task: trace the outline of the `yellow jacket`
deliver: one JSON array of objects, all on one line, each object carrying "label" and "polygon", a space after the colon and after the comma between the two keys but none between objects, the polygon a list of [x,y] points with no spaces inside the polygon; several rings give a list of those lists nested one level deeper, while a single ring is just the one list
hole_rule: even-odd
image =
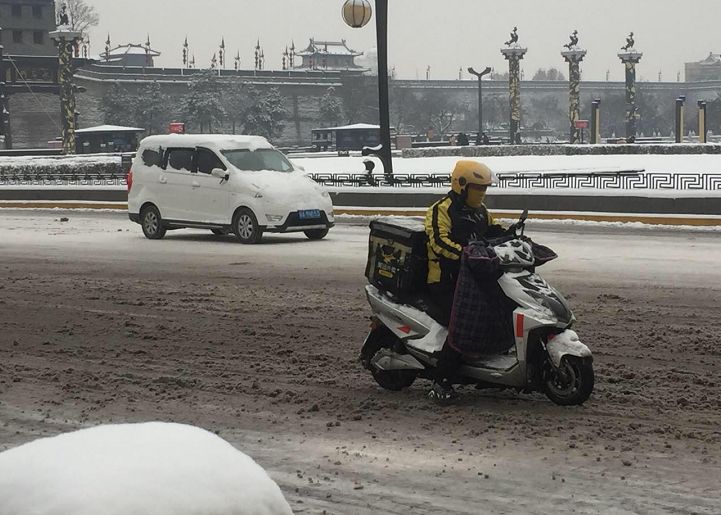
[{"label": "yellow jacket", "polygon": [[463,248],[470,240],[487,236],[501,235],[506,230],[496,223],[484,204],[478,211],[468,208],[460,197],[455,192],[451,192],[428,208],[425,219],[425,231],[428,237],[428,270],[427,283],[432,284],[442,282],[448,282],[450,286],[454,287],[460,266],[460,260]]}]

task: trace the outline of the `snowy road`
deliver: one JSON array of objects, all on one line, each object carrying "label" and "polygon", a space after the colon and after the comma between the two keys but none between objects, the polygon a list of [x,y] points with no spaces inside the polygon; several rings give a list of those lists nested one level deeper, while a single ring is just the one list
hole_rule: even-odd
[{"label": "snowy road", "polygon": [[362,290],[368,228],[341,224],[321,243],[290,235],[269,236],[265,245],[243,246],[205,231],[173,231],[162,241],[145,240],[138,226],[116,213],[0,212],[0,450],[43,435],[105,422],[161,420],[193,423],[216,431],[266,467],[298,513],[551,513],[574,511],[584,513],[719,513],[718,474],[721,458],[721,378],[718,336],[721,332],[721,234],[717,231],[657,230],[575,225],[530,224],[529,234],[562,256],[540,271],[567,295],[579,320],[577,330],[594,352],[598,387],[584,408],[557,408],[541,396],[464,389],[458,405],[442,409],[428,403],[422,381],[403,393],[382,392],[355,360],[368,322]]}]

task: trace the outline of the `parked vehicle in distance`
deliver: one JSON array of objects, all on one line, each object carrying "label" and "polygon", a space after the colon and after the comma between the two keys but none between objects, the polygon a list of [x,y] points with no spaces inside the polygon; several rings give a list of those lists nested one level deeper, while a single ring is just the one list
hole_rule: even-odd
[{"label": "parked vehicle in distance", "polygon": [[303,232],[311,240],[323,239],[334,224],[333,206],[328,192],[295,166],[263,137],[234,135],[189,135],[171,134],[146,137],[142,140],[127,178],[129,219],[140,224],[147,239],[161,239],[169,229],[190,228],[206,228],[219,235],[233,233],[241,243],[259,243],[264,232]]}]

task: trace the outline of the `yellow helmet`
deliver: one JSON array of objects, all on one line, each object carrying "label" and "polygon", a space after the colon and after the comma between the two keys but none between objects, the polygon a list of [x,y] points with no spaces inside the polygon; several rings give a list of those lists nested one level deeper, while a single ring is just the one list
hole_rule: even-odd
[{"label": "yellow helmet", "polygon": [[458,160],[451,175],[451,186],[453,191],[461,196],[467,205],[475,209],[480,208],[484,199],[487,188],[493,183],[493,173],[487,166],[482,163],[471,160]]}]

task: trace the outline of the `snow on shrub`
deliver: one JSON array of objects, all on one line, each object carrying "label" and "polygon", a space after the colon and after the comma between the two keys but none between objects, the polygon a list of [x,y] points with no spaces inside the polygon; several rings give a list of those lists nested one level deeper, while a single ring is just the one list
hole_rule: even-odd
[{"label": "snow on shrub", "polygon": [[562,156],[585,155],[618,155],[659,154],[663,155],[676,154],[721,154],[721,145],[717,144],[609,144],[587,145],[553,144],[535,144],[533,145],[498,145],[424,148],[406,149],[402,151],[403,158],[435,157],[493,157],[516,156]]},{"label": "snow on shrub", "polygon": [[28,177],[54,177],[60,175],[68,177],[99,176],[107,176],[114,175],[125,176],[121,163],[121,157],[117,155],[104,156],[98,155],[79,156],[46,156],[0,157],[0,179],[10,179]]},{"label": "snow on shrub", "polygon": [[218,436],[194,426],[169,423],[153,423],[105,425],[40,439],[0,453],[0,514],[5,515],[183,515],[187,514],[242,515],[279,515],[292,513],[278,486],[257,463]]}]

